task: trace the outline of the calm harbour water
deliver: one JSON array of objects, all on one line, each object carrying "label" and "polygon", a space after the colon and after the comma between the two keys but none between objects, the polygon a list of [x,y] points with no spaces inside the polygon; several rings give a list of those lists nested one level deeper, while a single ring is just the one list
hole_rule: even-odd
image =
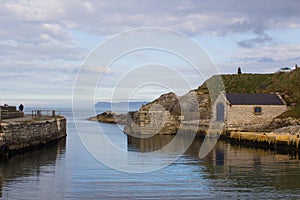
[{"label": "calm harbour water", "polygon": [[[82,144],[76,131],[71,110],[65,109],[60,112],[68,118],[68,137],[53,146],[14,156],[9,161],[0,161],[0,168],[1,178],[0,187],[2,199],[178,199],[182,198],[193,199],[300,199],[300,163],[297,156],[279,154],[268,150],[256,149],[232,145],[227,142],[220,141],[209,155],[204,160],[198,160],[198,151],[202,140],[196,139],[189,150],[174,163],[160,170],[148,173],[139,174],[120,172],[103,165],[89,154]],[[150,140],[139,140],[127,137],[116,125],[107,124],[102,126],[110,133],[109,137],[119,145],[131,151],[150,151],[157,148],[158,143],[162,145],[172,140],[172,136],[157,136]],[[92,124],[98,123],[85,120],[87,114],[83,113],[80,123],[86,124],[87,132],[92,131]]]}]

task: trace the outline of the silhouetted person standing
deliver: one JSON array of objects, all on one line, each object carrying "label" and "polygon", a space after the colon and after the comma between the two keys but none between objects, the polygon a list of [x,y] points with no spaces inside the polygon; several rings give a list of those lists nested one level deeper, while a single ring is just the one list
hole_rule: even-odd
[{"label": "silhouetted person standing", "polygon": [[20,104],[19,106],[19,110],[22,112],[24,108],[23,104]]},{"label": "silhouetted person standing", "polygon": [[238,72],[236,73],[241,74],[242,74],[241,68],[239,66],[238,68]]}]

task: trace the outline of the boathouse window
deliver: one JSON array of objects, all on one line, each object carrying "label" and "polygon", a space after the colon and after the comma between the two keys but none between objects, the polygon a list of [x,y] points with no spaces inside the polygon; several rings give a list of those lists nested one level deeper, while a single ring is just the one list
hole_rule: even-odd
[{"label": "boathouse window", "polygon": [[258,114],[257,115],[261,114],[262,110],[262,108],[260,107],[255,107],[254,110],[254,114]]}]

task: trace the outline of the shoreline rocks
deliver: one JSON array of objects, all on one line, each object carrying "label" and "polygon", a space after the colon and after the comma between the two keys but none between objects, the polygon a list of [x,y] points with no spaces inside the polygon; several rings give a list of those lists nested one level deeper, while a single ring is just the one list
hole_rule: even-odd
[{"label": "shoreline rocks", "polygon": [[121,124],[127,124],[127,119],[128,115],[127,113],[123,114],[118,114],[110,111],[106,111],[96,116],[88,118],[88,120],[101,122],[104,123]]},{"label": "shoreline rocks", "polygon": [[293,126],[288,126],[273,130],[272,133],[283,135],[287,134],[294,135],[299,135],[300,133],[300,125],[297,125]]}]

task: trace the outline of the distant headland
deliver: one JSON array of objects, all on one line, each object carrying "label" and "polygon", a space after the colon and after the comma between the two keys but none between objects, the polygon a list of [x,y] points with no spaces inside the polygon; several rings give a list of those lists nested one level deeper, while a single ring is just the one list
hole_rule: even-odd
[{"label": "distant headland", "polygon": [[142,106],[148,103],[147,101],[129,101],[131,102],[125,101],[121,101],[119,102],[97,102],[95,105],[96,108],[100,108],[106,110],[112,110],[112,108],[118,110],[122,110],[126,109],[128,111],[136,110]]}]

